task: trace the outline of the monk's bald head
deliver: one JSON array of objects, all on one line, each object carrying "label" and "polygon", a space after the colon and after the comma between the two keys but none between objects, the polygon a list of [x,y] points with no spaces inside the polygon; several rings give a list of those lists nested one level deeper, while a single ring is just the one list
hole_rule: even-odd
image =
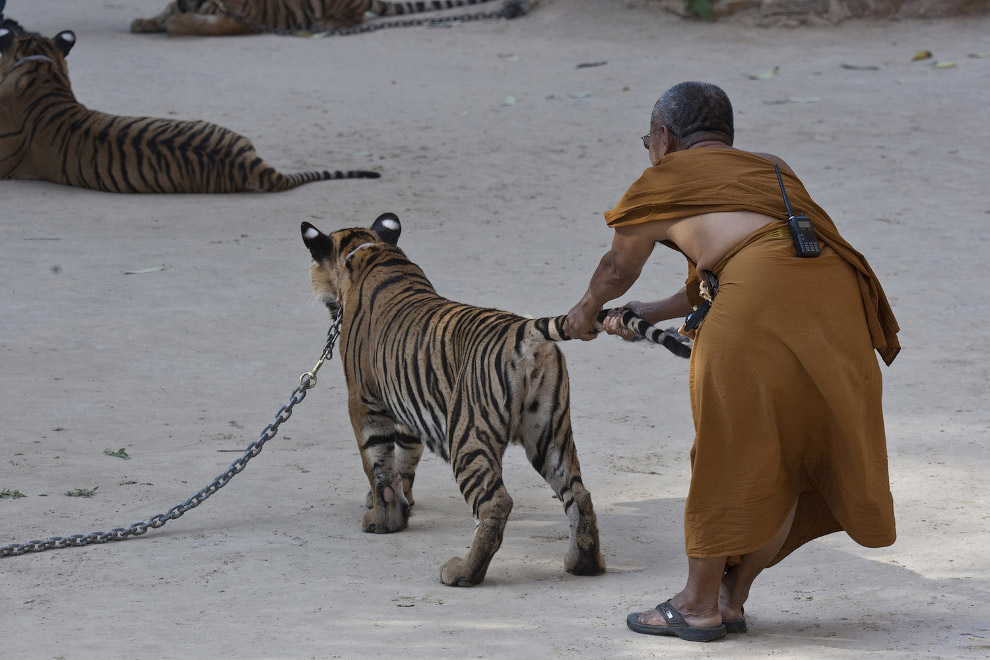
[{"label": "monk's bald head", "polygon": [[654,107],[651,119],[651,133],[658,131],[661,126],[666,126],[675,139],[679,148],[687,148],[699,142],[710,140],[717,140],[732,145],[734,136],[733,115],[731,103],[725,92],[716,85],[700,82],[683,82],[668,89],[660,98]]}]

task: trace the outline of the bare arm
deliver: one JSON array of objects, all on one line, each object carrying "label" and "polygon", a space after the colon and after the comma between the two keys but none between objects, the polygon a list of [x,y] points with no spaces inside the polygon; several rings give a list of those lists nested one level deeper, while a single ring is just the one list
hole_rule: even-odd
[{"label": "bare arm", "polygon": [[631,310],[639,316],[654,325],[662,321],[688,315],[693,311],[693,307],[687,298],[686,287],[682,287],[679,291],[666,298],[650,302],[631,301],[623,305],[623,308]]},{"label": "bare arm", "polygon": [[611,250],[603,256],[591,279],[587,291],[578,303],[570,311],[564,325],[564,331],[572,337],[588,341],[596,336],[593,330],[597,315],[603,304],[624,294],[638,278],[643,266],[653,250],[656,240],[640,231],[626,231],[620,228],[615,230]]}]

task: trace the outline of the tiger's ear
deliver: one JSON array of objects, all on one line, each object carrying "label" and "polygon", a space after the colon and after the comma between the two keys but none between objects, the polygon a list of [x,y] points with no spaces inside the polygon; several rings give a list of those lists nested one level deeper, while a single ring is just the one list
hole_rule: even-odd
[{"label": "tiger's ear", "polygon": [[401,225],[397,216],[393,213],[384,213],[376,219],[371,228],[383,241],[391,245],[396,245],[401,232]]},{"label": "tiger's ear", "polygon": [[324,234],[311,224],[307,222],[302,222],[301,227],[302,238],[305,244],[309,249],[314,260],[320,262],[326,259],[332,253],[332,241],[329,236]]},{"label": "tiger's ear", "polygon": [[65,58],[74,45],[76,40],[75,34],[70,30],[66,30],[61,32],[54,37],[54,43]]},{"label": "tiger's ear", "polygon": [[6,51],[14,42],[15,36],[13,32],[5,28],[0,28],[0,52]]}]

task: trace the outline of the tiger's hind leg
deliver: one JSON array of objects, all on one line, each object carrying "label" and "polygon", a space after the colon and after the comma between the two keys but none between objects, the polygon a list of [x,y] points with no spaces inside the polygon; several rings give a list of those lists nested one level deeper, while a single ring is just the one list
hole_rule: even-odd
[{"label": "tiger's hind leg", "polygon": [[362,401],[352,399],[349,407],[365,473],[370,485],[370,492],[366,500],[367,510],[362,519],[362,531],[370,533],[389,533],[403,530],[407,525],[412,503],[406,493],[410,496],[416,468],[423,451],[421,441],[416,437],[407,433],[387,412],[370,410]]},{"label": "tiger's hind leg", "polygon": [[170,36],[227,36],[255,34],[260,32],[234,17],[224,14],[209,15],[194,13],[177,13],[172,15],[164,21],[164,29]]},{"label": "tiger's hind leg", "polygon": [[601,554],[598,527],[590,493],[583,485],[569,414],[569,382],[563,356],[556,346],[548,345],[540,356],[543,368],[532,370],[524,399],[520,404],[521,418],[519,430],[529,461],[553,489],[563,505],[570,527],[569,548],[565,560],[565,570],[575,575],[597,575],[605,572],[605,563]]},{"label": "tiger's hind leg", "polygon": [[477,525],[471,547],[466,557],[454,557],[445,562],[441,570],[441,581],[447,586],[473,586],[483,581],[492,558],[501,545],[504,531],[513,503],[503,484],[501,460],[506,444],[507,432],[491,426],[496,423],[494,417],[474,418],[464,396],[457,396],[449,409],[462,413],[461,423],[455,428],[448,430],[451,463],[458,486],[475,515]]}]

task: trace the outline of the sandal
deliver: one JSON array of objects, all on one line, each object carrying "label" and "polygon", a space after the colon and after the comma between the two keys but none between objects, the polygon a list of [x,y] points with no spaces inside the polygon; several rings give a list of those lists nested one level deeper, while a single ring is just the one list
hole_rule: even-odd
[{"label": "sandal", "polygon": [[726,625],[721,625],[714,627],[693,627],[688,625],[681,615],[669,600],[655,607],[664,617],[667,625],[653,625],[640,623],[640,612],[630,613],[627,617],[627,626],[633,631],[644,634],[674,636],[687,641],[707,642],[719,639],[726,635]]},{"label": "sandal", "polygon": [[738,620],[728,621],[723,620],[723,624],[725,627],[727,633],[743,633],[747,632],[747,627],[744,608],[741,608],[741,616]]}]

